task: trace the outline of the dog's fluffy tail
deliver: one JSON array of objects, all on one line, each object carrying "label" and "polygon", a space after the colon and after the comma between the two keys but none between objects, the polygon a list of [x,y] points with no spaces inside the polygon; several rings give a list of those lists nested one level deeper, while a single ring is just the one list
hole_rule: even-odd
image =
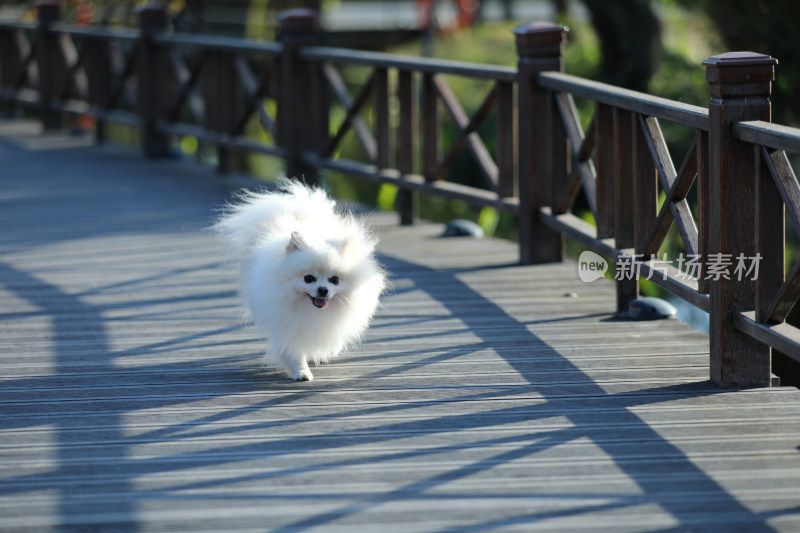
[{"label": "dog's fluffy tail", "polygon": [[335,204],[322,189],[309,187],[298,181],[280,177],[277,183],[278,187],[276,191],[263,191],[259,192],[243,191],[237,194],[235,203],[231,203],[222,208],[219,219],[210,229],[220,237],[228,261],[239,261],[248,255],[253,246],[257,245],[259,237],[269,232],[274,221],[279,217],[290,216],[297,220],[309,219],[334,212]]}]

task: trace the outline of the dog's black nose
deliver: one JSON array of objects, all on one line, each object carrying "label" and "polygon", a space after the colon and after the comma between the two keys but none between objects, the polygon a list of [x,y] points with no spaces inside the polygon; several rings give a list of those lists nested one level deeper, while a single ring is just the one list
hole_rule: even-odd
[{"label": "dog's black nose", "polygon": [[318,292],[318,296],[322,297],[326,297],[327,296],[329,291],[328,290],[326,287],[318,287],[317,292]]}]

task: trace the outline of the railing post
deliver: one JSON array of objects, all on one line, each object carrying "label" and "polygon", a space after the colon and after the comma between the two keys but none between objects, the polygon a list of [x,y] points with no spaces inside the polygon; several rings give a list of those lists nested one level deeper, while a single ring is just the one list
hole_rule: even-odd
[{"label": "railing post", "polygon": [[310,184],[316,184],[318,180],[318,170],[304,163],[301,156],[304,151],[317,149],[315,141],[321,136],[308,130],[321,122],[312,117],[314,84],[313,66],[298,58],[299,51],[305,46],[314,44],[317,40],[318,32],[318,17],[314,11],[306,9],[297,9],[284,12],[279,16],[280,30],[280,40],[283,45],[280,68],[280,91],[278,105],[278,123],[279,143],[284,148],[286,172],[289,177],[300,178]]},{"label": "railing post", "polygon": [[536,76],[542,71],[562,71],[562,46],[566,39],[566,28],[554,23],[533,23],[514,28],[518,59],[519,86],[518,95],[519,199],[519,233],[520,261],[525,264],[562,261],[564,237],[559,233],[543,225],[538,218],[539,208],[552,205],[558,181],[566,177],[566,136],[557,134],[560,130],[554,108],[553,96],[549,90],[539,87]]},{"label": "railing post", "polygon": [[10,118],[14,116],[15,108],[13,97],[16,90],[18,81],[23,68],[23,54],[17,34],[17,29],[2,28],[0,31],[0,105],[4,116]]},{"label": "railing post", "polygon": [[[739,261],[757,261],[756,238],[756,159],[753,147],[733,138],[732,129],[734,122],[749,120],[770,120],[771,111],[769,98],[776,60],[769,56],[748,52],[735,52],[712,57],[704,62],[711,97],[709,105],[709,185],[708,212],[710,228],[706,273],[708,277],[711,302],[710,319],[710,366],[711,380],[720,386],[769,386],[771,379],[771,349],[734,328],[732,314],[755,308],[755,280],[737,274],[734,269]],[[722,269],[726,275],[713,275]],[[730,268],[711,268],[730,264]]]},{"label": "railing post", "polygon": [[[201,91],[205,105],[205,128],[224,136],[232,136],[236,134],[235,130],[240,108],[241,97],[239,93],[235,65],[235,54],[223,51],[207,51],[201,78]],[[216,147],[218,160],[217,168],[218,174],[227,174],[230,170],[231,165],[229,149],[219,142]]]},{"label": "railing post", "polygon": [[420,119],[422,150],[422,172],[427,182],[431,182],[435,180],[436,171],[439,166],[440,151],[441,122],[439,116],[439,108],[434,79],[435,74],[426,71],[422,76],[420,97],[421,101]]},{"label": "railing post", "polygon": [[160,47],[153,41],[156,34],[163,32],[167,26],[166,6],[160,3],[150,3],[139,9],[138,14],[141,33],[140,54],[137,69],[137,81],[138,89],[137,96],[138,112],[142,120],[142,145],[145,155],[152,157],[166,156],[170,153],[169,135],[159,130],[158,122],[167,116],[172,95],[172,84],[169,70]]},{"label": "railing post", "polygon": [[[636,203],[635,196],[637,171],[634,166],[634,158],[631,153],[631,149],[634,145],[634,116],[631,112],[616,107],[613,112],[614,175],[612,180],[614,184],[614,235],[616,248],[623,250],[628,249],[635,253],[635,243]],[[630,303],[639,297],[639,289],[638,280],[633,277],[622,276],[616,281],[617,313],[628,311]]]},{"label": "railing post", "polygon": [[[397,149],[398,169],[401,174],[410,174],[414,172],[418,158],[417,139],[419,110],[418,99],[414,73],[409,70],[399,70],[397,91],[400,110],[399,116]],[[413,191],[399,189],[396,200],[396,208],[400,216],[400,225],[412,225],[417,217],[418,209],[418,195]]]},{"label": "railing post", "polygon": [[63,60],[60,55],[60,43],[58,37],[49,32],[51,25],[60,19],[60,11],[58,2],[54,0],[42,0],[36,3],[38,22],[36,58],[38,70],[40,107],[40,117],[44,131],[57,130],[61,128],[61,113],[53,107],[57,96],[60,83],[63,78],[64,70]]},{"label": "railing post", "polygon": [[91,107],[96,116],[95,139],[97,143],[104,143],[106,136],[106,127],[105,114],[108,110],[111,102],[112,72],[112,66],[111,46],[109,40],[101,38],[87,38],[86,43],[84,66],[86,70],[88,81],[88,99]]}]

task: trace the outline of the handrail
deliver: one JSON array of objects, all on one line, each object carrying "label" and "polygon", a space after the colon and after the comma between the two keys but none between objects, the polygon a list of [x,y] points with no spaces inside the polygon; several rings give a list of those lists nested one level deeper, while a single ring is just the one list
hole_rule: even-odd
[{"label": "handrail", "polygon": [[425,73],[448,74],[500,81],[513,82],[517,80],[517,69],[513,67],[486,65],[457,61],[435,59],[384,53],[359,51],[339,48],[314,46],[303,48],[299,55],[303,60],[316,61],[345,62],[349,64],[414,71]]},{"label": "handrail", "polygon": [[795,153],[800,153],[800,128],[796,128],[762,121],[742,121],[733,125],[733,133],[735,137],[742,141],[765,146],[778,150],[783,150]]},{"label": "handrail", "polygon": [[33,30],[38,28],[38,22],[22,22],[16,21],[2,20],[0,23],[0,28],[16,29],[21,30]]},{"label": "handrail", "polygon": [[566,92],[604,104],[644,115],[656,117],[704,131],[708,131],[708,109],[614,86],[599,82],[585,79],[559,72],[541,72],[538,78],[538,82],[541,86],[555,91]]},{"label": "handrail", "polygon": [[238,38],[180,33],[160,34],[154,37],[154,43],[162,45],[184,45],[213,50],[235,52],[244,52],[271,55],[277,55],[281,53],[283,49],[282,44],[277,42],[262,42]]},{"label": "handrail", "polygon": [[57,33],[84,38],[91,38],[111,40],[137,40],[140,36],[140,32],[138,29],[120,28],[111,28],[100,26],[82,26],[65,23],[54,23],[50,25],[50,30]]}]

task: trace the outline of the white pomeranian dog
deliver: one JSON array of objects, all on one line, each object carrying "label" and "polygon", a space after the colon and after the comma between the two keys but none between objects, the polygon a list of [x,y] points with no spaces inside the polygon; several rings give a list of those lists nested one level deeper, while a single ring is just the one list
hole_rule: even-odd
[{"label": "white pomeranian dog", "polygon": [[351,214],[337,212],[336,205],[324,191],[287,179],[281,179],[278,192],[242,193],[237,202],[226,207],[212,230],[220,237],[227,256],[239,265],[239,293],[254,323],[268,339],[267,361],[285,369],[294,380],[313,380],[313,375],[308,365],[326,362],[360,341],[377,307],[386,283],[385,276],[374,256],[376,240],[361,221]]}]

